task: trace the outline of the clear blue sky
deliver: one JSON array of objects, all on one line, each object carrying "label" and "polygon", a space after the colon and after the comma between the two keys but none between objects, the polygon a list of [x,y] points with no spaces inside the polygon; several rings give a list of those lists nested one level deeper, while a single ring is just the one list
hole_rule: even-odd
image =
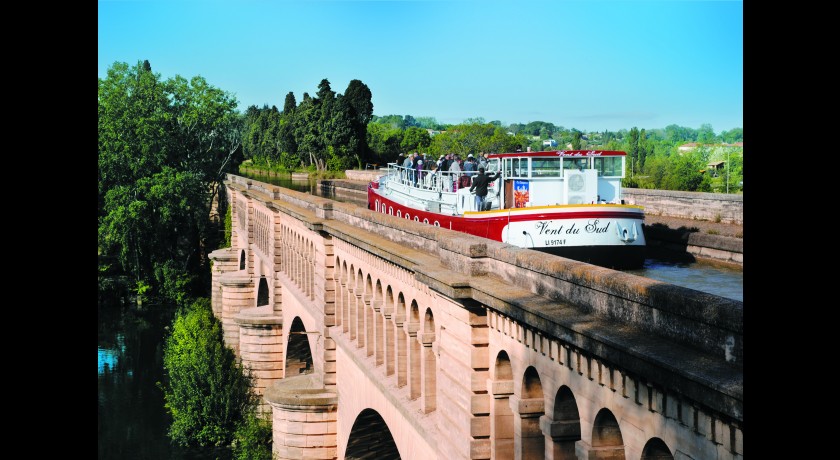
[{"label": "clear blue sky", "polygon": [[291,91],[299,104],[305,91],[314,96],[322,79],[326,78],[336,93],[344,93],[351,79],[359,79],[371,89],[375,116],[404,115],[435,118],[441,123],[459,123],[470,117],[504,124],[543,121],[587,132],[636,128],[655,129],[674,124],[695,129],[710,123],[715,133],[743,126],[743,1],[635,0],[612,1],[532,0],[332,0],[98,0],[98,76],[103,79],[114,62],[133,64],[147,59],[161,78],[202,76],[213,86],[234,94],[242,112],[250,105],[282,107],[286,94]]}]

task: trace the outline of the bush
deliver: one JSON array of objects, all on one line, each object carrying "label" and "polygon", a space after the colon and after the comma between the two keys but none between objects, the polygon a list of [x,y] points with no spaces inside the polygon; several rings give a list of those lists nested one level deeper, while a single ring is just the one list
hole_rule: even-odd
[{"label": "bush", "polygon": [[232,350],[224,345],[221,324],[212,313],[209,298],[200,298],[178,311],[172,325],[171,332],[165,343],[164,358],[165,383],[158,383],[164,393],[165,406],[172,416],[173,420],[168,433],[173,442],[184,447],[207,446],[227,446],[232,442],[235,431],[248,414],[255,412],[256,400],[252,392],[252,381],[238,362]]},{"label": "bush", "polygon": [[235,440],[233,444],[233,458],[240,460],[272,460],[272,425],[270,420],[258,417],[256,414],[252,413],[245,417],[244,422],[240,425],[235,434]]}]

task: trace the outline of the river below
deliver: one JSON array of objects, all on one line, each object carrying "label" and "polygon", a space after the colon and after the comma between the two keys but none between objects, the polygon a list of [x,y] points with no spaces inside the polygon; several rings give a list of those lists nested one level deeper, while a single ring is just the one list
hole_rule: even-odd
[{"label": "river below", "polygon": [[171,423],[171,417],[164,407],[163,391],[156,384],[163,380],[163,348],[167,331],[174,315],[174,307],[163,305],[145,305],[141,308],[118,299],[108,299],[99,301],[98,310],[98,460],[159,460],[163,459],[184,460],[214,459],[227,460],[231,458],[229,450],[212,448],[183,448],[172,445],[167,435],[167,431]]}]

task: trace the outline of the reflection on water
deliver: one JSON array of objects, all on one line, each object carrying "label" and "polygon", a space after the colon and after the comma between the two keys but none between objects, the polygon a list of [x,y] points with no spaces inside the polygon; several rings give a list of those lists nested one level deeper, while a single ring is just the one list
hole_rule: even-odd
[{"label": "reflection on water", "polygon": [[[645,260],[644,267],[640,269],[622,271],[653,279],[736,300],[743,301],[743,271],[710,265],[691,261],[672,261],[666,258],[653,257]],[[247,174],[240,174],[245,177],[302,192],[324,196],[317,185],[317,181],[307,181],[291,180],[290,175],[270,176]],[[353,203],[363,207],[367,205],[366,197],[354,197],[326,196],[335,200]]]},{"label": "reflection on water", "polygon": [[163,346],[166,335],[165,327],[169,325],[173,316],[172,308],[165,306],[149,306],[140,311],[133,305],[99,303],[98,315],[98,459],[130,460],[175,459],[189,460],[210,459],[231,459],[229,449],[180,448],[172,445],[167,435],[167,431],[171,423],[171,416],[166,412],[162,391],[156,384],[163,379]]},{"label": "reflection on water", "polygon": [[736,300],[743,301],[743,271],[699,263],[676,262],[659,259],[646,259],[643,268],[632,270],[622,270],[625,272],[716,295]]}]

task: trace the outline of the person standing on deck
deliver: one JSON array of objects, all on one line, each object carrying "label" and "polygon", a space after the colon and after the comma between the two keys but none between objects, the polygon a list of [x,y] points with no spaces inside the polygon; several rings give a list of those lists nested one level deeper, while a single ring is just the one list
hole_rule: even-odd
[{"label": "person standing on deck", "polygon": [[472,184],[469,190],[475,193],[475,210],[482,211],[484,206],[486,196],[488,192],[488,184],[500,177],[500,172],[494,173],[496,174],[485,175],[485,169],[479,166],[478,175],[474,176],[473,179]]},{"label": "person standing on deck", "polygon": [[449,171],[451,172],[452,184],[452,192],[457,192],[458,182],[460,176],[461,170],[459,159],[458,155],[454,155],[452,162],[449,167]]},{"label": "person standing on deck", "polygon": [[470,153],[466,159],[463,164],[463,168],[466,176],[471,177],[475,175],[476,168],[476,164],[473,155]]},{"label": "person standing on deck", "polygon": [[405,179],[408,183],[412,182],[413,170],[413,154],[408,154],[402,166],[404,167]]}]

